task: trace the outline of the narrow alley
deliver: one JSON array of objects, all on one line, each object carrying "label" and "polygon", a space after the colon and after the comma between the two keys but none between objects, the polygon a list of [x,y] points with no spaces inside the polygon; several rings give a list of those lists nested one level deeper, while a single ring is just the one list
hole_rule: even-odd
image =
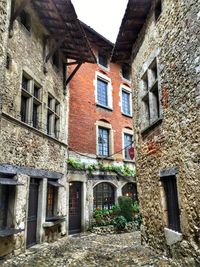
[{"label": "narrow alley", "polygon": [[155,252],[147,247],[141,245],[140,232],[136,232],[110,235],[84,234],[73,235],[62,239],[52,244],[44,243],[39,250],[37,245],[26,251],[26,253],[12,259],[8,260],[1,265],[0,261],[0,267],[15,267],[13,266],[22,267],[46,267],[50,266],[69,267],[91,267],[95,266],[102,267],[125,267],[132,266],[155,267],[164,267],[177,266],[172,263],[166,258],[164,256],[155,254]]}]

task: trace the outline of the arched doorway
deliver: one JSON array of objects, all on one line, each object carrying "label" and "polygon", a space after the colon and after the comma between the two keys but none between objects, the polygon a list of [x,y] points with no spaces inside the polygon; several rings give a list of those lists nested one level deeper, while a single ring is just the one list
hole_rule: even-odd
[{"label": "arched doorway", "polygon": [[103,182],[96,185],[93,190],[93,208],[95,209],[99,208],[100,209],[111,209],[115,203],[115,192],[114,185],[113,187],[110,183],[104,182]]},{"label": "arched doorway", "polygon": [[128,196],[132,198],[133,202],[138,201],[137,192],[137,188],[135,183],[128,183],[124,185],[122,189],[122,195],[124,196]]}]

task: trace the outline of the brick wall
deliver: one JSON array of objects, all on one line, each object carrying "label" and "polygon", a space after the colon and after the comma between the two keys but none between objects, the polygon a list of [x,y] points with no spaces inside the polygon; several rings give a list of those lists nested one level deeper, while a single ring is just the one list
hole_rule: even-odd
[{"label": "brick wall", "polygon": [[[107,121],[111,124],[114,131],[114,151],[116,152],[122,149],[122,129],[126,127],[132,128],[132,119],[121,114],[121,106],[119,106],[120,100],[120,85],[128,83],[122,78],[120,71],[120,66],[115,64],[111,63],[109,67],[109,71],[104,70],[97,64],[83,64],[71,82],[69,87],[70,93],[69,129],[69,147],[80,152],[92,154],[96,154],[96,121],[103,119]],[[113,111],[112,111],[96,106],[95,99],[95,73],[96,71],[104,73],[107,77],[111,79],[112,87],[113,107]],[[130,86],[129,82],[128,86]]]}]

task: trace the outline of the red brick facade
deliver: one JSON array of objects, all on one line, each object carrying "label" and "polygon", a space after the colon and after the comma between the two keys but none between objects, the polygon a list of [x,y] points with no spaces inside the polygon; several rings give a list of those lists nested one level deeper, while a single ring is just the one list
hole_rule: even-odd
[{"label": "red brick facade", "polygon": [[[114,131],[114,153],[115,153],[121,150],[123,146],[122,141],[122,132],[123,128],[133,129],[133,125],[132,118],[122,114],[120,105],[120,86],[125,85],[130,87],[130,82],[128,82],[121,76],[121,66],[113,63],[109,63],[109,68],[106,70],[98,64],[83,64],[70,83],[69,90],[70,95],[69,114],[69,131],[68,140],[69,148],[83,153],[96,154],[96,121],[104,120],[110,123]],[[111,79],[112,92],[113,110],[111,111],[96,105],[95,98],[95,74],[97,71],[102,73]],[[98,54],[97,48],[93,51]]]}]

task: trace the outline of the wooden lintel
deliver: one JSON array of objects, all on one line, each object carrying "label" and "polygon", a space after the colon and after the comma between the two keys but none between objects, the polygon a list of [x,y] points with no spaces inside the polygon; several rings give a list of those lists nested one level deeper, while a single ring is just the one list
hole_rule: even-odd
[{"label": "wooden lintel", "polygon": [[23,0],[19,7],[14,12],[11,17],[11,21],[13,24],[14,21],[20,14],[25,7],[31,0]]},{"label": "wooden lintel", "polygon": [[81,66],[83,62],[84,61],[79,61],[79,62],[75,68],[67,79],[66,82],[66,87],[67,85],[71,80]]},{"label": "wooden lintel", "polygon": [[47,64],[48,61],[53,55],[60,47],[64,41],[65,39],[65,37],[64,37],[60,39],[55,46],[49,53],[46,57],[45,61]]}]

